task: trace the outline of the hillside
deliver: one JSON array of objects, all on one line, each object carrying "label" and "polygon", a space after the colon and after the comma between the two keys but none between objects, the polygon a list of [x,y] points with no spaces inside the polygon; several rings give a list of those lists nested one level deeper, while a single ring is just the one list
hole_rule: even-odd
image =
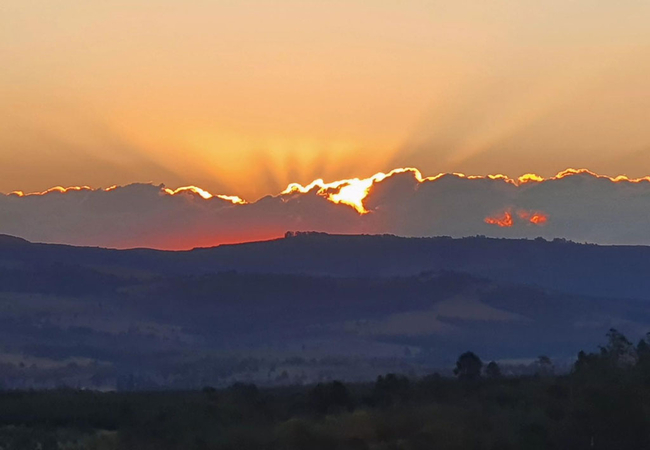
[{"label": "hillside", "polygon": [[650,249],[643,247],[605,247],[575,243],[477,238],[408,239],[389,236],[337,236],[318,234],[300,234],[273,241],[179,252],[145,250],[115,250],[39,244],[4,236],[0,238],[0,381],[11,387],[19,383],[37,386],[76,385],[100,388],[169,387],[199,387],[206,384],[224,385],[240,379],[265,384],[320,381],[334,377],[352,380],[364,380],[389,371],[420,373],[449,369],[459,353],[470,348],[493,360],[526,360],[545,353],[562,362],[597,341],[613,326],[635,338],[650,330],[650,310],[647,301]]},{"label": "hillside", "polygon": [[518,240],[477,237],[454,239],[444,237],[432,238],[404,238],[393,236],[332,235],[319,233],[300,233],[287,238],[269,241],[172,252],[143,249],[119,250],[46,244],[30,244],[21,239],[6,236],[0,240],[0,264],[71,264],[172,274],[193,274],[232,271],[251,273],[302,274],[341,276],[405,276],[427,271],[447,270],[467,273],[502,281],[537,285],[545,288],[580,294],[634,298],[646,298],[650,289],[650,278],[644,275],[650,272],[650,246],[604,246],[580,244],[562,240]]}]

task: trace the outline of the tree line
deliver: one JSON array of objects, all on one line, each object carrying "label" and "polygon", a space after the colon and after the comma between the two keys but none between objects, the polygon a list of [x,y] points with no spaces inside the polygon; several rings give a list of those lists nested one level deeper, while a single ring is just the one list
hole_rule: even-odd
[{"label": "tree line", "polygon": [[336,380],[315,385],[262,389],[252,384],[237,383],[226,389],[205,388],[200,391],[134,392],[105,393],[75,390],[29,391],[5,391],[0,393],[0,444],[3,449],[84,449],[309,450],[430,450],[586,449],[636,450],[650,448],[650,340],[648,335],[634,345],[621,333],[613,329],[607,333],[605,344],[593,352],[579,352],[570,374],[555,374],[550,357],[538,357],[536,374],[531,376],[505,376],[496,361],[485,363],[470,350],[458,356],[454,378],[432,374],[418,379],[394,373],[379,376],[374,382],[349,384]]}]

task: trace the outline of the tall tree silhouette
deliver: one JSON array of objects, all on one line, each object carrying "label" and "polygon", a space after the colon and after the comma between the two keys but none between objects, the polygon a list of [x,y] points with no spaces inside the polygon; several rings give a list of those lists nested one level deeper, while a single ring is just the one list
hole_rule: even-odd
[{"label": "tall tree silhouette", "polygon": [[495,361],[491,361],[486,367],[485,372],[486,377],[492,379],[496,379],[501,378],[502,375],[501,370],[499,366]]},{"label": "tall tree silhouette", "polygon": [[456,368],[454,369],[454,373],[458,378],[460,380],[474,380],[480,378],[483,364],[481,360],[477,355],[470,351],[468,351],[460,355],[456,363]]}]

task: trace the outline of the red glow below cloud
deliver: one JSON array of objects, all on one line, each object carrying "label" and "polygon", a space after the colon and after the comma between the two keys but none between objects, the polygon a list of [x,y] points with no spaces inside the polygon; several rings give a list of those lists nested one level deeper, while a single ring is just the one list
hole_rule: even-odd
[{"label": "red glow below cloud", "polygon": [[486,224],[495,225],[499,227],[505,228],[512,227],[514,223],[512,215],[510,211],[504,211],[501,215],[490,217],[486,217],[484,220]]},{"label": "red glow below cloud", "polygon": [[539,211],[530,211],[522,209],[517,210],[516,215],[513,215],[510,209],[508,209],[497,215],[486,217],[484,220],[485,223],[503,228],[509,228],[514,226],[516,222],[522,222],[538,226],[541,226],[547,223],[548,219],[548,215]]}]

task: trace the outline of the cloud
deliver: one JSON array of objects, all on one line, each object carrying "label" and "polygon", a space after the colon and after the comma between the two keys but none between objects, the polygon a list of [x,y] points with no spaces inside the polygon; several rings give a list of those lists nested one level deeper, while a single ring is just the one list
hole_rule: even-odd
[{"label": "cloud", "polygon": [[447,235],[457,237],[476,235],[523,238],[560,238],[605,244],[650,244],[650,179],[608,178],[585,170],[569,170],[547,179],[530,174],[514,179],[501,175],[475,177],[458,174],[442,174],[425,178],[416,169],[398,169],[386,174],[381,173],[367,179],[350,179],[326,183],[319,179],[306,186],[293,184],[281,193],[249,203],[235,196],[216,195],[194,186],[171,189],[163,185],[135,184],[104,189],[92,189],[88,187],[56,188],[36,194],[12,193],[0,196],[0,233],[15,235],[32,241],[122,248],[131,247],[149,247],[165,249],[181,249],[280,237],[287,231],[320,231],[334,233],[388,233],[406,236],[424,236]]}]

